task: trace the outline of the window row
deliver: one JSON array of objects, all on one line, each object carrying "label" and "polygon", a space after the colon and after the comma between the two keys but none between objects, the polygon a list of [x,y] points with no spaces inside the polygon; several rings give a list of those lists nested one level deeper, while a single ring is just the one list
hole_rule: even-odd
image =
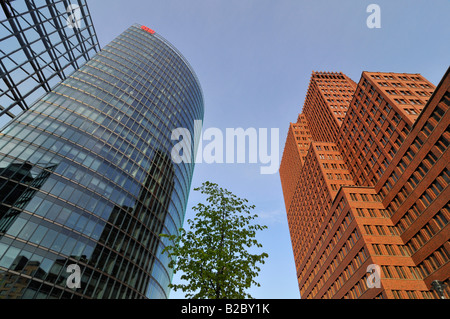
[{"label": "window row", "polygon": [[[409,228],[418,218],[423,211],[418,209],[416,205],[413,205],[413,207],[407,211],[403,217],[399,220],[395,226],[399,229],[400,233],[401,234]],[[433,227],[437,231],[445,227],[450,219],[450,205],[448,202],[438,213],[434,215],[432,221]]]},{"label": "window row", "polygon": [[450,243],[448,242],[441,246],[423,261],[417,267],[422,275],[422,278],[426,278],[432,274],[441,267],[449,262],[450,258],[450,253],[448,248]]},{"label": "window row", "polygon": [[348,280],[356,270],[360,268],[364,262],[368,259],[368,255],[364,246],[356,255],[353,259],[350,265],[345,268],[345,269],[339,276],[327,291],[324,295],[330,300]]},{"label": "window row", "polygon": [[[333,213],[331,217],[328,222],[326,227],[320,236],[314,249],[309,256],[301,275],[298,277],[300,278],[308,271],[310,266],[321,248],[324,244],[327,237],[331,231],[342,211],[344,205],[341,200],[340,206],[339,204],[337,208]],[[352,220],[352,217],[348,212],[344,219],[344,223],[339,227],[339,234],[335,233],[333,237],[328,245],[326,250],[328,254],[332,251],[331,245],[333,248],[342,234],[346,229]],[[306,254],[306,251],[303,252]]]},{"label": "window row", "polygon": [[406,248],[410,256],[411,256],[420,249],[428,243],[436,234],[447,226],[448,222],[448,216],[449,204],[447,203],[446,207],[440,211],[426,224],[405,244],[405,248]]},{"label": "window row", "polygon": [[353,201],[363,201],[365,202],[370,201],[379,202],[381,201],[379,196],[378,194],[374,194],[354,193],[349,193],[350,199]]},{"label": "window row", "polygon": [[366,235],[383,236],[398,236],[399,234],[398,230],[394,226],[384,225],[370,225],[366,224],[364,225],[363,226],[364,232]]},{"label": "window row", "polygon": [[[314,297],[325,284],[327,281],[349,253],[356,243],[360,237],[359,232],[355,229],[350,235],[347,240],[339,251],[336,255],[325,273],[321,277],[315,285],[311,292],[310,296]],[[348,281],[352,275],[356,272],[365,260],[364,256],[366,255],[363,251],[361,254],[356,254],[356,256],[361,256],[353,259],[352,260],[342,273],[343,279]],[[320,259],[318,263],[314,266],[313,272],[311,273],[306,281],[305,285],[309,286],[316,275],[318,271],[323,265],[325,261],[331,253],[332,248],[327,247],[327,254],[323,254]]]}]

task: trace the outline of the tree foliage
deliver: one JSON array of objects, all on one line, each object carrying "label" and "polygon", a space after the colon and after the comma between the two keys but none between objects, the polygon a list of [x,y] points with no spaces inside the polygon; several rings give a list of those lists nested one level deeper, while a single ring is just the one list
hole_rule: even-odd
[{"label": "tree foliage", "polygon": [[168,253],[171,258],[169,265],[175,272],[180,271],[184,274],[180,278],[187,283],[170,284],[170,288],[176,290],[180,289],[185,293],[187,298],[232,299],[245,298],[253,298],[245,291],[253,285],[261,286],[254,280],[260,270],[258,263],[264,264],[264,259],[268,257],[268,253],[253,254],[249,251],[251,247],[261,248],[262,246],[256,239],[256,232],[268,227],[251,222],[259,216],[250,212],[256,207],[248,204],[248,200],[239,198],[227,190],[211,182],[204,182],[201,187],[193,189],[207,195],[206,204],[200,203],[192,208],[196,213],[195,218],[187,220],[190,230],[180,229],[179,235],[172,235],[162,234],[161,236],[168,238],[172,244],[165,247],[163,251]]}]

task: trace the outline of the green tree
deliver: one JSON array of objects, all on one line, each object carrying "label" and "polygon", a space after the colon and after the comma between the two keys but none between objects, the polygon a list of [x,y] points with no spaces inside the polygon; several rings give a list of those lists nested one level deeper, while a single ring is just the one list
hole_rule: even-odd
[{"label": "green tree", "polygon": [[161,234],[161,236],[168,238],[172,244],[165,247],[163,251],[168,253],[171,260],[168,266],[176,272],[181,270],[182,274],[181,279],[187,283],[170,284],[170,288],[176,290],[180,289],[185,293],[187,298],[232,299],[253,298],[245,291],[253,285],[260,286],[254,279],[260,270],[258,263],[264,264],[264,259],[268,257],[268,253],[254,254],[250,253],[250,247],[263,247],[256,239],[256,232],[268,227],[251,222],[259,216],[250,212],[256,207],[248,204],[248,200],[239,198],[227,190],[211,182],[204,182],[201,187],[193,189],[209,196],[206,198],[207,204],[200,203],[192,208],[196,213],[195,218],[187,220],[190,230],[180,229],[179,235],[173,235]]}]

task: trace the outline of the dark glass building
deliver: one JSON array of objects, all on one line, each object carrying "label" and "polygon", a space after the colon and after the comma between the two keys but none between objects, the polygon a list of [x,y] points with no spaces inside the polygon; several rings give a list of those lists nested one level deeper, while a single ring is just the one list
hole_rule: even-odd
[{"label": "dark glass building", "polygon": [[[167,298],[172,274],[168,266],[167,254],[160,254],[165,245],[159,233],[175,234],[183,224],[193,171],[194,163],[175,164],[171,158],[171,149],[177,141],[171,141],[171,132],[178,127],[187,128],[194,137],[194,121],[203,119],[204,112],[202,91],[198,80],[189,64],[177,50],[161,36],[150,29],[139,25],[133,25],[75,72],[7,125],[0,136],[0,298]],[[73,274],[67,268],[73,264],[79,265],[81,277],[80,288],[69,288],[67,284]]]},{"label": "dark glass building", "polygon": [[49,0],[45,1],[31,0],[0,0],[0,128],[4,126],[8,120],[25,110],[37,100],[80,67],[100,50],[96,34],[87,5],[86,0],[69,1],[65,0]]}]

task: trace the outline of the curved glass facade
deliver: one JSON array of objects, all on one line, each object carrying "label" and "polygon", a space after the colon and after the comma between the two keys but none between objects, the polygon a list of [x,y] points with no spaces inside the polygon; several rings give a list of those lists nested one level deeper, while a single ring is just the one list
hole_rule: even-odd
[{"label": "curved glass facade", "polygon": [[[189,64],[175,48],[159,35],[148,32],[139,25],[133,25],[104,48],[80,69],[7,125],[0,135],[0,298],[168,298],[168,286],[172,276],[166,254],[160,254],[165,244],[158,235],[162,233],[174,234],[182,226],[194,167],[194,163],[173,164],[170,156],[173,145],[178,142],[170,139],[172,130],[179,127],[187,128],[194,137],[194,120],[203,120],[203,99],[200,84]],[[69,288],[67,284],[73,277],[66,267],[76,263],[80,268],[81,288]]]}]

